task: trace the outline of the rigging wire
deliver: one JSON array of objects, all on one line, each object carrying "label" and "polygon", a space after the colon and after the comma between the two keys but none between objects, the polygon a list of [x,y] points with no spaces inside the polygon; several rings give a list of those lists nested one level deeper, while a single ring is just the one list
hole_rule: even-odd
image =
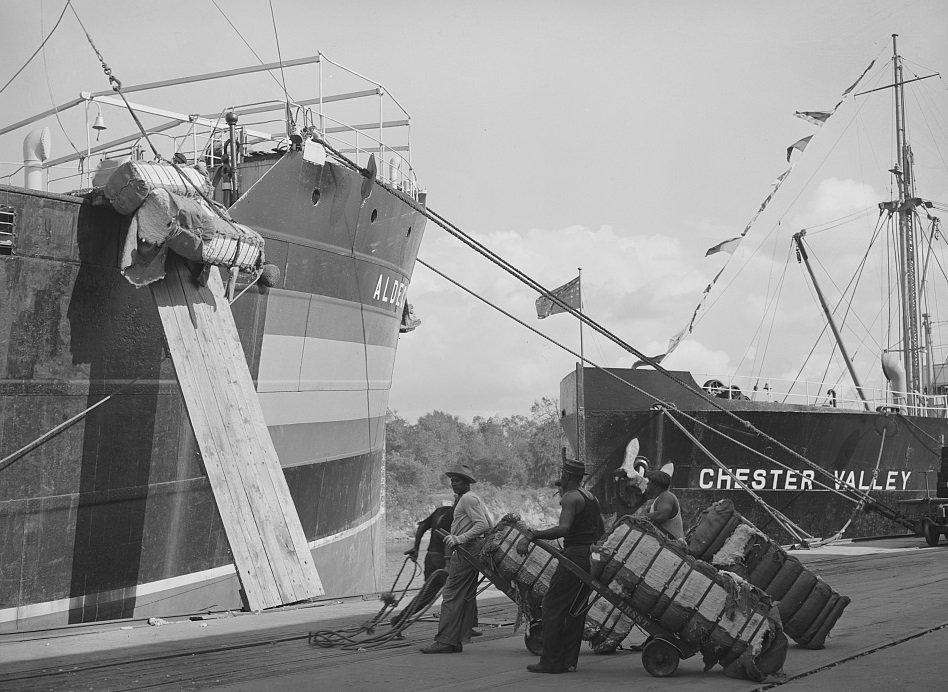
[{"label": "rigging wire", "polygon": [[[767,331],[763,348],[760,353],[755,354],[755,360],[758,364],[756,376],[756,381],[759,382],[761,373],[762,361],[769,348],[769,344],[777,314],[776,307],[778,303],[788,271],[790,255],[787,255],[773,294],[771,292],[774,274],[774,263],[771,263],[771,270],[768,276],[768,284],[764,295],[768,297],[768,301],[765,306],[760,321],[750,342],[760,344],[765,321],[769,313],[771,319],[770,327]],[[774,254],[777,247],[778,234],[774,234],[774,244],[771,253]],[[747,355],[747,350],[735,370],[739,371],[742,364]],[[755,381],[755,391],[757,386]]]},{"label": "rigging wire", "polygon": [[[136,113],[122,91],[122,83],[113,73],[82,22],[75,9],[70,5],[71,9],[84,33],[90,46],[95,53],[107,78],[113,89],[120,96],[137,127],[153,152],[156,162],[164,160]],[[189,177],[185,175],[179,163],[173,160],[166,162],[175,169],[183,183],[194,191],[197,196],[201,198],[217,217],[240,234],[234,222],[228,213],[193,182]],[[258,266],[252,273],[256,275],[251,283],[255,282],[263,268]],[[235,265],[231,265],[232,270]]]},{"label": "rigging wire", "polygon": [[[768,283],[764,295],[768,297],[769,306],[765,306],[756,334],[760,334],[763,329],[764,321],[768,312],[771,316],[771,323],[766,335],[766,339],[764,343],[763,354],[767,352],[776,319],[776,309],[788,273],[790,254],[788,253],[781,269],[779,277],[776,281],[776,286],[774,287],[775,264],[771,261],[768,276]],[[780,222],[778,222],[770,252],[771,256],[776,257],[781,226]],[[758,379],[761,371],[758,369]],[[759,337],[757,337],[759,346]]]},{"label": "rigging wire", "polygon": [[739,480],[735,474],[729,469],[708,449],[677,420],[670,414],[663,411],[680,432],[688,438],[694,446],[700,450],[716,465],[737,482],[740,488],[750,494],[754,501],[759,505],[792,536],[803,545],[807,545],[809,539],[813,537],[772,506],[765,502],[745,483]]},{"label": "rigging wire", "polygon": [[[785,211],[778,216],[776,223],[765,237],[764,242],[772,234],[776,232],[780,224],[799,199],[808,188],[825,162],[833,153],[842,141],[844,136],[853,124],[858,122],[857,117],[864,106],[857,107],[851,118],[837,137],[835,141],[825,154],[822,160],[817,164],[809,177],[804,181],[796,195],[785,207]],[[723,294],[733,283],[737,277],[763,245],[763,241],[738,270],[733,278],[725,285],[724,289],[718,292],[718,296],[702,311],[706,314],[715,305]],[[693,318],[693,327],[702,321],[703,315]],[[855,95],[853,95],[853,102],[855,105]],[[795,167],[791,166],[787,173]]]},{"label": "rigging wire", "polygon": [[[804,181],[795,197],[785,205],[785,211],[779,215],[774,225],[759,245],[718,295],[705,309],[704,314],[707,314],[720,298],[734,282],[738,276],[761,248],[768,237],[777,231],[785,217],[808,188],[825,162],[841,143],[845,135],[854,123],[859,123],[858,117],[865,105],[859,105],[846,125],[838,135],[835,141],[824,155],[822,160],[817,164],[809,177]],[[703,315],[695,319],[695,326],[702,321]],[[852,101],[855,106],[855,94]],[[876,82],[881,78],[876,76]]]},{"label": "rigging wire", "polygon": [[[846,321],[852,310],[856,292],[863,273],[867,265],[870,253],[880,233],[880,227],[878,223],[870,242],[855,271],[843,289],[838,288],[832,274],[810,248],[810,257],[815,260],[840,295],[839,299],[834,307],[833,311],[834,315],[842,303],[846,300],[846,309],[840,324],[841,329],[846,326]],[[871,325],[867,326],[856,313],[855,318],[869,336],[871,334]],[[845,296],[851,292],[851,296],[848,301]],[[874,346],[881,348],[878,342],[874,342]],[[851,328],[851,332],[856,333]]]},{"label": "rigging wire", "polygon": [[[824,321],[822,329],[813,344],[809,352],[793,378],[792,383],[781,402],[785,404],[793,392],[793,388],[802,378],[810,359],[815,353],[821,341],[829,328],[829,321]],[[819,304],[812,287],[809,283],[805,283],[808,293],[815,304]],[[835,345],[833,351],[835,354]]]},{"label": "rigging wire", "polygon": [[[548,341],[626,386],[647,397],[658,404],[669,409],[675,408],[670,404],[663,401],[649,392],[623,379],[609,370],[595,363],[524,322],[477,293],[444,274],[419,258],[417,261],[451,283]],[[833,476],[829,471],[815,464],[777,440],[759,431],[745,420],[721,407],[717,402],[711,402],[718,408],[760,436],[776,444],[793,457],[802,461],[816,471],[838,483],[848,487],[859,497],[867,497],[866,502],[871,502],[878,506],[884,506],[866,493]],[[717,429],[712,429],[717,433],[784,468],[790,468],[773,458],[756,451]],[[705,424],[677,409],[677,413],[701,425]]]},{"label": "rigging wire", "polygon": [[137,114],[128,102],[124,94],[121,90],[122,85],[120,80],[112,74],[112,70],[107,64],[102,54],[97,47],[74,7],[70,4],[69,6],[80,25],[85,35],[88,42],[95,53],[112,88],[122,99],[135,123],[143,135],[153,152],[156,160],[160,160],[161,156],[154,144],[147,134]]},{"label": "rigging wire", "polygon": [[935,135],[935,131],[948,131],[948,122],[937,123],[933,126],[928,117],[928,113],[940,114],[940,109],[936,108],[922,108],[921,103],[922,96],[927,96],[927,91],[923,90],[912,90],[910,92],[918,105],[916,111],[920,114],[920,118],[927,130],[930,138],[931,150],[934,151],[941,163],[943,170],[948,170],[948,164],[942,151],[938,144],[938,140]]},{"label": "rigging wire", "polygon": [[272,0],[269,0],[269,5],[274,35],[278,56],[278,60],[280,64],[280,72],[282,84],[282,89],[287,102],[292,100],[289,95],[286,86],[285,74],[281,49],[281,45],[276,23]]},{"label": "rigging wire", "polygon": [[71,4],[71,0],[67,1],[61,13],[54,26],[42,41],[39,46],[34,52],[26,61],[9,79],[0,89],[1,95],[10,85],[26,68],[31,62],[44,48],[46,44],[58,28]]},{"label": "rigging wire", "polygon": [[[811,247],[809,255],[816,260],[841,295],[833,309],[834,315],[846,297],[846,293],[852,288],[852,297],[847,304],[846,316],[848,315],[854,301],[856,288],[858,287],[859,280],[868,262],[869,254],[881,234],[883,216],[880,214],[868,246],[855,272],[844,289],[840,290],[832,280],[831,274],[814,254]],[[795,382],[802,377],[808,363],[826,334],[828,327],[828,320],[824,325],[799,369],[794,379]],[[834,340],[830,356],[821,381],[826,381],[831,366],[832,358],[838,347]],[[805,283],[813,301],[817,302],[812,286],[807,282]],[[867,327],[857,315],[857,319],[866,331],[867,335],[871,335],[871,326]],[[865,337],[859,341],[861,345],[865,345]],[[788,392],[783,401],[785,402],[790,393]],[[881,350],[881,346],[876,342],[876,347]],[[845,326],[845,315],[841,324]],[[841,381],[842,375],[837,380],[837,384]],[[806,229],[807,235],[811,232]]]},{"label": "rigging wire", "polygon": [[[407,204],[457,239],[503,269],[522,282],[537,291],[596,331],[648,363],[656,370],[672,381],[698,397],[760,438],[769,441],[791,456],[816,472],[828,477],[833,477],[828,470],[811,461],[779,440],[770,436],[717,401],[702,389],[691,387],[652,359],[625,342],[594,320],[558,297],[432,209],[418,205],[413,199],[407,198],[382,180],[376,180],[376,184],[388,193]],[[371,170],[363,168],[340,152],[317,134],[311,133],[312,138],[326,148],[328,152],[342,164],[368,178],[376,178]],[[848,485],[857,494],[866,494],[868,503],[889,519],[900,518],[899,514],[855,487],[843,481],[843,485]],[[630,382],[614,376],[625,385],[657,402],[657,397]],[[561,345],[565,349],[585,362],[590,361]]]},{"label": "rigging wire", "polygon": [[[73,141],[68,132],[60,116],[59,107],[53,94],[52,86],[50,80],[48,63],[45,49],[41,45],[43,60],[44,78],[51,104],[53,105],[55,117],[62,133],[74,152],[79,153],[79,149]],[[80,175],[81,175],[86,164],[83,156],[79,161]],[[63,13],[60,17],[60,21],[69,7],[71,0],[67,0],[67,4],[63,9]]]},{"label": "rigging wire", "polygon": [[834,219],[807,227],[807,235],[811,236],[821,234],[828,231],[845,225],[857,220],[862,216],[868,216],[871,212],[879,210],[876,204],[864,208]]},{"label": "rigging wire", "polygon": [[[700,426],[753,454],[787,471],[798,470],[743,443],[719,428],[711,425],[679,409],[631,383],[616,374],[592,361],[526,323],[483,296],[440,271],[420,258],[416,261],[439,276],[537,335],[620,383],[629,387],[651,399],[681,429],[681,423],[673,419],[676,415],[686,419],[695,425]],[[832,479],[832,485],[813,477],[810,482],[827,490],[850,502],[864,505],[869,502],[878,503],[875,499],[846,481],[831,474],[818,466],[827,478]],[[813,537],[751,492],[757,502],[780,523],[788,522],[798,531],[796,532],[786,526],[788,532],[804,544],[809,544]],[[699,443],[692,434],[682,428],[683,433],[692,440],[709,458],[734,478],[733,472],[729,469]],[[848,492],[838,490],[841,484]]]},{"label": "rigging wire", "polygon": [[[770,311],[771,317],[769,328],[768,328],[762,354],[757,358],[758,364],[757,378],[759,379],[762,373],[763,367],[763,361],[769,349],[771,340],[775,330],[777,315],[777,310],[787,279],[791,254],[788,252],[781,275],[772,299],[772,307]],[[761,327],[763,326],[763,322],[761,322]]]},{"label": "rigging wire", "polygon": [[[730,436],[718,427],[713,426],[679,409],[629,382],[602,366],[592,361],[530,325],[480,294],[439,270],[419,257],[417,262],[450,283],[557,347],[570,354],[585,361],[589,365],[617,381],[646,396],[670,415],[678,415],[705,429],[730,441],[749,452],[786,470],[796,470],[791,467],[749,446]],[[814,478],[813,482],[828,490],[835,490],[831,487]],[[842,493],[838,493],[850,500],[857,501]]]},{"label": "rigging wire", "polygon": [[[261,65],[265,64],[262,58],[254,49],[224,11],[220,7],[217,0],[211,0],[212,3],[238,36],[251,52]],[[273,75],[271,71],[267,70],[266,73],[276,82],[277,86],[281,88],[285,94],[287,93],[285,79],[282,85],[278,79]],[[281,59],[281,75],[282,73],[282,57]],[[271,16],[272,14],[272,2],[271,4]],[[287,94],[288,101],[291,100]],[[279,50],[279,40],[277,44]]]},{"label": "rigging wire", "polygon": [[[382,181],[375,181],[388,193],[409,203],[412,207],[460,241],[506,271],[526,285],[543,295],[596,331],[626,350],[649,363],[658,371],[682,387],[700,397],[713,407],[730,417],[758,436],[769,440],[794,457],[822,473],[827,473],[825,469],[815,464],[777,440],[767,435],[736,414],[728,410],[702,390],[692,387],[580,311],[567,304],[530,277],[515,267],[433,210],[422,207],[412,200],[408,200]],[[70,4],[70,8],[82,27],[87,39],[98,57],[114,90],[121,95],[139,128],[151,146],[157,158],[160,156],[121,91],[121,82],[112,73],[75,10]],[[314,137],[318,141],[340,161],[365,177],[375,178],[371,171],[362,168],[335,149],[327,141]],[[655,400],[655,397],[618,377],[625,384]]]}]

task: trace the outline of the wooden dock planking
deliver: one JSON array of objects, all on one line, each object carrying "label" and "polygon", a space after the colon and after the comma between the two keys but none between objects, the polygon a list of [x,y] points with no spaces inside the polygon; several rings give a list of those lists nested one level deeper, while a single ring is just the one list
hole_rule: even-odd
[{"label": "wooden dock planking", "polygon": [[[460,691],[511,689],[542,692],[570,688],[574,675],[557,680],[525,673],[524,663],[532,662],[523,645],[523,634],[508,626],[492,628],[490,623],[514,623],[518,608],[511,600],[488,593],[477,597],[484,633],[446,666],[437,657],[419,655],[417,648],[430,642],[437,628],[437,618],[425,618],[408,629],[401,644],[381,649],[323,648],[307,644],[307,631],[336,630],[362,625],[376,608],[358,600],[330,607],[287,609],[252,617],[224,617],[204,623],[180,622],[157,631],[141,623],[127,631],[119,631],[117,622],[96,632],[54,632],[45,642],[34,634],[0,644],[0,688],[23,690],[76,689],[140,689],[147,686],[174,689],[280,690],[329,689],[410,691],[450,689]],[[810,570],[822,574],[836,590],[853,598],[822,650],[806,650],[791,644],[785,667],[786,689],[933,690],[943,688],[948,604],[948,547],[926,548],[921,539],[898,540],[899,547],[916,546],[920,548],[855,556],[798,554]],[[583,646],[578,673],[587,689],[623,689],[630,686],[685,692],[705,692],[709,689],[739,691],[770,689],[779,679],[760,684],[726,677],[719,667],[704,673],[700,655],[682,662],[678,675],[659,681],[649,676],[634,652],[599,657]],[[922,646],[927,656],[912,655],[912,646]],[[645,636],[636,631],[629,643],[640,643]]]},{"label": "wooden dock planking", "polygon": [[166,280],[152,285],[182,390],[249,607],[258,610],[304,600],[324,593],[309,547],[265,423],[217,269],[212,270],[208,287],[195,285],[185,262],[175,259],[168,263]]}]

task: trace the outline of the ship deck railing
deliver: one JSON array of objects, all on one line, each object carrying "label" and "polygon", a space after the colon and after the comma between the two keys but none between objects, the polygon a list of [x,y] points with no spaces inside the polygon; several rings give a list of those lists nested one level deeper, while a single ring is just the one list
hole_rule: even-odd
[{"label": "ship deck railing", "polygon": [[[0,136],[25,136],[29,128],[49,124],[51,132],[59,129],[55,118],[65,121],[72,134],[73,152],[43,161],[45,190],[64,192],[89,189],[103,161],[120,159],[153,160],[151,145],[156,145],[162,157],[170,161],[174,154],[182,154],[189,165],[202,161],[210,168],[219,164],[224,142],[229,135],[225,114],[232,109],[238,116],[237,136],[243,153],[268,152],[288,148],[290,141],[285,122],[285,113],[292,113],[298,130],[308,126],[335,149],[364,168],[372,154],[376,154],[378,178],[417,199],[419,188],[411,160],[411,116],[383,85],[320,54],[285,62],[285,71],[316,64],[316,96],[302,100],[274,99],[232,106],[211,114],[181,113],[136,103],[137,93],[267,71],[279,74],[282,68],[276,63],[122,87],[127,102],[110,91],[82,92],[79,97],[15,123],[0,126]],[[149,141],[133,125],[130,117],[122,119],[125,135],[99,142],[105,131],[131,108],[141,120],[159,118],[160,122],[147,121],[144,128]],[[0,181],[15,186],[14,177],[23,171],[24,163],[0,162]],[[324,94],[324,62],[334,67],[330,75],[339,89],[351,86],[352,90]],[[272,133],[277,123],[284,127],[282,132]],[[81,106],[85,115],[76,112]]]},{"label": "ship deck railing", "polygon": [[701,384],[705,392],[720,398],[731,399],[744,399],[752,401],[856,410],[864,410],[905,413],[918,416],[948,418],[948,394],[924,394],[916,392],[899,392],[888,389],[862,387],[863,399],[854,387],[825,382],[771,378],[767,379],[737,376],[724,380],[709,375],[694,374],[695,381]]}]

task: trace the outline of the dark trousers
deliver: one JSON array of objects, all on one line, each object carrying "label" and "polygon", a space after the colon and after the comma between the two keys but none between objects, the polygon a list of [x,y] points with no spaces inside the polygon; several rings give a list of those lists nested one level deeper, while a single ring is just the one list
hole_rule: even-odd
[{"label": "dark trousers", "polygon": [[439,622],[439,628],[434,640],[442,644],[456,645],[469,642],[471,630],[476,620],[477,613],[475,597],[479,575],[476,569],[456,554],[449,559],[447,567],[448,574],[442,595],[443,599]]},{"label": "dark trousers", "polygon": [[[544,668],[557,672],[565,672],[570,666],[577,666],[586,614],[586,602],[590,589],[564,566],[560,563],[551,579],[549,588],[542,601],[543,647],[540,663]],[[590,567],[590,546],[576,546],[564,549],[564,555],[582,569],[588,572]]]},{"label": "dark trousers", "polygon": [[[394,616],[391,621],[393,625],[398,626],[406,614],[414,615],[428,607],[438,596],[447,579],[446,566],[446,558],[442,552],[434,551],[428,551],[425,556],[424,563],[424,577],[425,583],[421,589],[402,612]],[[438,570],[442,570],[434,579],[430,579]]]},{"label": "dark trousers", "polygon": [[429,551],[425,553],[424,566],[424,579],[426,580],[430,577],[432,573],[440,569],[445,569],[446,565],[446,559],[444,553],[439,551]]}]

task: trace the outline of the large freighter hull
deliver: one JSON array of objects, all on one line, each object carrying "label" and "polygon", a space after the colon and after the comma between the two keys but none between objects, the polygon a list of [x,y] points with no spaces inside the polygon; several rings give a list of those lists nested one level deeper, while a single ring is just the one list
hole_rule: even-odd
[{"label": "large freighter hull", "polygon": [[[727,497],[751,521],[783,540],[788,538],[765,510],[662,412],[651,407],[657,401],[669,402],[700,423],[678,417],[690,434],[764,501],[782,512],[813,536],[831,536],[853,518],[846,537],[905,531],[901,527],[875,514],[854,512],[856,504],[830,491],[852,485],[894,508],[902,501],[934,494],[940,481],[941,451],[948,428],[947,419],[900,415],[890,412],[845,410],[828,407],[808,407],[742,400],[722,400],[720,405],[830,473],[825,477],[695,394],[653,370],[609,369],[610,374],[594,369],[583,370],[587,462],[594,470],[595,490],[605,504],[605,511],[624,512],[610,477],[623,461],[628,443],[638,439],[639,453],[649,459],[653,467],[673,461],[675,491],[681,501],[686,524],[712,502]],[[576,373],[571,373],[561,383],[563,425],[572,446],[576,449]],[[698,389],[690,373],[674,372],[674,377]],[[760,454],[777,459],[783,466],[766,460]]]},{"label": "large freighter hull", "polygon": [[[0,470],[0,630],[242,606],[229,548],[170,360],[166,357],[160,323],[149,290],[135,290],[115,268],[128,219],[77,198],[0,186],[0,206],[15,214],[15,251],[0,256],[0,459],[14,453],[67,419],[85,413],[73,425]],[[231,209],[235,219],[258,229],[266,239],[267,261],[281,268],[280,280],[273,288],[250,287],[232,307],[260,402],[328,598],[380,591],[384,550],[384,422],[405,293],[424,228],[424,217],[404,198],[364,186],[362,176],[332,164],[314,165],[292,152]],[[132,384],[95,409],[87,409],[134,380]]]}]

